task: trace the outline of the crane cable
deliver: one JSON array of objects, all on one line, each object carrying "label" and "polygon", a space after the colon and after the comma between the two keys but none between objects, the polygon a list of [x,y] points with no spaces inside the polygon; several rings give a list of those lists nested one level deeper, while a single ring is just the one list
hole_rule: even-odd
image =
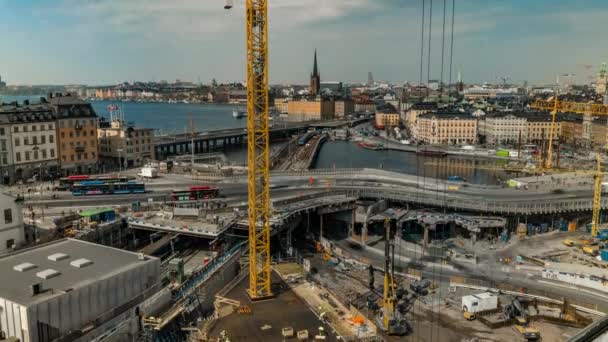
[{"label": "crane cable", "polygon": [[431,52],[432,30],[432,16],[433,4],[433,0],[430,0],[429,11],[429,18],[428,39],[428,45],[427,66],[427,97],[429,93],[429,88],[428,88],[430,81],[430,74],[431,66],[430,68],[431,56]]},{"label": "crane cable", "polygon": [[443,92],[444,71],[445,41],[446,16],[446,0],[443,0],[443,16],[442,37],[441,59],[440,87],[440,101],[442,100]]},{"label": "crane cable", "polygon": [[457,0],[452,0],[452,16],[451,29],[450,50],[450,56],[449,77],[449,85],[451,85],[452,81],[452,71],[453,53],[454,33],[454,28],[455,8],[455,1]]}]

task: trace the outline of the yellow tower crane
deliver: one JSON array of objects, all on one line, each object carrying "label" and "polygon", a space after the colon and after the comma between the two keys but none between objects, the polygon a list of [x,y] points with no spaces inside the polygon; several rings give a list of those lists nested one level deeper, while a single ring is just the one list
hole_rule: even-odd
[{"label": "yellow tower crane", "polygon": [[591,136],[591,124],[593,116],[608,116],[608,105],[588,103],[561,101],[560,102],[556,95],[553,100],[535,100],[530,106],[530,108],[550,111],[552,116],[550,130],[548,151],[547,155],[547,159],[544,166],[545,170],[552,170],[552,164],[553,140],[555,133],[555,124],[556,114],[559,112],[579,114],[584,115],[583,124],[583,131]]},{"label": "yellow tower crane", "polygon": [[[268,81],[268,0],[246,0],[246,53],[247,75],[247,104],[248,188],[249,255],[249,278],[250,282],[248,293],[251,299],[256,300],[272,297],[271,286],[270,247],[270,194],[269,190],[270,178],[269,166]],[[232,8],[233,0],[226,0],[224,8],[228,9]]]},{"label": "yellow tower crane", "polygon": [[597,165],[596,170],[594,176],[594,191],[592,211],[592,217],[591,234],[593,238],[597,237],[599,230],[599,222],[601,206],[602,180],[601,161],[599,153],[596,156],[596,161]]}]

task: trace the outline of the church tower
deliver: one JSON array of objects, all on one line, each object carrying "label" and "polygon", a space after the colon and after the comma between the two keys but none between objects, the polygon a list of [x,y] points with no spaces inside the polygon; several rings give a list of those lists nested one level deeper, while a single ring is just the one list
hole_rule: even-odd
[{"label": "church tower", "polygon": [[310,87],[311,91],[310,91],[312,96],[316,96],[319,95],[320,91],[320,75],[318,70],[317,59],[317,53],[315,48],[314,58],[314,62],[313,71],[310,78]]}]

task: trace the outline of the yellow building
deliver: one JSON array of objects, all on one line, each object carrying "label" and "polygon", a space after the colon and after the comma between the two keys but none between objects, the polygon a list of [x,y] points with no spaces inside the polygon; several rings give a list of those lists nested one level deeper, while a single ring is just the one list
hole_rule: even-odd
[{"label": "yellow building", "polygon": [[[548,115],[544,115],[542,116],[533,116],[527,117],[527,141],[533,143],[538,144],[542,143],[543,140],[548,141],[550,136],[551,126],[551,117]],[[556,120],[554,128],[555,129],[553,139],[559,139],[562,135],[562,123]]]},{"label": "yellow building", "polygon": [[312,100],[290,100],[288,103],[288,121],[308,121],[331,120],[334,118],[335,109],[333,100],[323,100],[316,99]]},{"label": "yellow building", "polygon": [[274,102],[274,106],[277,112],[282,114],[287,113],[288,113],[288,104],[289,100],[286,98],[275,98]]},{"label": "yellow building", "polygon": [[57,119],[57,130],[56,134],[57,138],[58,155],[61,172],[63,175],[89,173],[97,171],[98,161],[97,128],[97,115],[90,104],[73,96],[68,95],[64,96],[59,94],[50,98],[49,101],[55,111]]},{"label": "yellow building", "polygon": [[380,129],[384,129],[386,127],[395,127],[399,126],[400,120],[400,115],[398,111],[394,106],[390,104],[385,105],[377,108],[375,115],[375,124],[376,128]]},{"label": "yellow building", "polygon": [[441,144],[445,145],[458,144],[473,144],[477,143],[477,119],[469,114],[455,113],[440,113],[434,114],[428,113],[417,116],[417,130],[418,134],[417,138],[418,142],[422,142],[428,144]]},{"label": "yellow building", "polygon": [[437,110],[437,104],[434,102],[418,102],[420,103],[415,103],[407,109],[405,116],[405,123],[404,121],[405,126],[409,128],[413,136],[417,135],[416,131],[418,126],[417,123],[417,118],[419,115],[435,111]]},{"label": "yellow building", "polygon": [[344,100],[339,100],[335,101],[335,117],[336,119],[341,118],[343,118],[349,115],[352,115],[355,111],[355,105],[353,101],[349,99],[342,99]]},{"label": "yellow building", "polygon": [[560,122],[562,142],[569,144],[578,145],[582,145],[583,128],[582,119],[578,118],[574,118],[571,120],[564,120]]}]

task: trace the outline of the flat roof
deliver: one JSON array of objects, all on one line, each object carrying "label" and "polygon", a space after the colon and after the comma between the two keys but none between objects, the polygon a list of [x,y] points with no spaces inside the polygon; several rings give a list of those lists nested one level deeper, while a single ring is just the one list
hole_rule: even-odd
[{"label": "flat roof", "polygon": [[107,212],[112,211],[113,213],[114,209],[112,208],[107,207],[105,208],[97,208],[84,210],[80,212],[80,216],[83,217],[88,217],[93,216],[98,214]]},{"label": "flat roof", "polygon": [[[74,239],[63,239],[33,248],[14,253],[0,258],[0,273],[2,277],[0,285],[0,297],[17,303],[26,306],[37,302],[41,302],[60,295],[65,291],[78,288],[110,276],[126,272],[143,264],[155,261],[158,258],[147,256],[144,260],[140,260],[137,253],[127,251]],[[34,296],[29,286],[42,283],[42,292]],[[27,267],[22,271],[17,271],[15,267],[27,263],[35,265],[35,267]],[[55,261],[48,257],[60,253],[68,256]]]}]

